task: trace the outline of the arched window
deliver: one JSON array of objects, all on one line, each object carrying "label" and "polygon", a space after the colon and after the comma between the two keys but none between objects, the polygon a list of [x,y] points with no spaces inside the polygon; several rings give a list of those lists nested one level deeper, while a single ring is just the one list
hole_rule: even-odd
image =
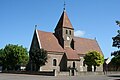
[{"label": "arched window", "polygon": [[53,59],[53,66],[57,66],[57,60],[55,59]]},{"label": "arched window", "polygon": [[68,30],[66,30],[66,34],[68,34]]},{"label": "arched window", "polygon": [[73,68],[75,68],[75,62],[73,62]]},{"label": "arched window", "polygon": [[70,36],[71,34],[71,29],[69,32]]}]

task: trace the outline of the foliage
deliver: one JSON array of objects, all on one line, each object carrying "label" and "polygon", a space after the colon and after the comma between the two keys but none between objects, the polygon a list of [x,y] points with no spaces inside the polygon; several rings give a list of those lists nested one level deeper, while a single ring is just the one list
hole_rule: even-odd
[{"label": "foliage", "polygon": [[85,59],[84,62],[86,65],[90,66],[94,65],[92,66],[100,66],[102,63],[103,65],[104,59],[103,55],[96,51],[91,51],[87,53],[84,58]]},{"label": "foliage", "polygon": [[[111,62],[116,68],[117,69],[120,65],[120,50],[116,51],[115,51],[111,53],[111,56],[114,56],[111,61]],[[117,31],[118,34],[114,37],[112,38],[113,40],[113,45],[111,46],[116,47],[119,49],[120,47],[120,30]],[[120,21],[116,21],[117,25],[119,25],[120,28]]]},{"label": "foliage", "polygon": [[120,55],[113,57],[111,61],[111,62],[116,70],[117,71],[120,65]]},{"label": "foliage", "polygon": [[116,21],[116,24],[120,26],[120,21]]},{"label": "foliage", "polygon": [[[111,46],[115,47],[120,48],[120,30],[116,31],[118,32],[117,36],[116,36],[112,38],[113,40],[113,45]],[[120,27],[120,21],[116,21],[117,25],[119,25]]]},{"label": "foliage", "polygon": [[113,40],[113,45],[111,46],[115,47],[120,48],[120,30],[116,31],[118,32],[117,36],[116,36],[112,38]]},{"label": "foliage", "polygon": [[3,49],[0,49],[0,65],[4,65],[3,64],[5,60],[5,56],[4,51]]},{"label": "foliage", "polygon": [[119,56],[120,54],[120,50],[116,51],[115,51],[111,53],[111,56]]},{"label": "foliage", "polygon": [[[9,69],[7,70],[11,69],[9,70],[15,70],[16,66],[26,65],[28,62],[29,57],[28,59],[28,53],[26,48],[23,48],[23,46],[13,45],[14,44],[9,44],[7,45],[6,45],[4,49],[0,52],[3,52],[1,53],[0,54],[2,58],[0,59],[4,59],[1,61],[4,62],[3,65],[3,67]],[[3,54],[4,51],[4,56]]]},{"label": "foliage", "polygon": [[43,49],[32,49],[34,50],[30,51],[30,59],[33,61],[31,62],[35,64],[37,68],[36,71],[40,68],[39,67],[43,66],[43,64],[44,66],[47,61],[47,51]]}]

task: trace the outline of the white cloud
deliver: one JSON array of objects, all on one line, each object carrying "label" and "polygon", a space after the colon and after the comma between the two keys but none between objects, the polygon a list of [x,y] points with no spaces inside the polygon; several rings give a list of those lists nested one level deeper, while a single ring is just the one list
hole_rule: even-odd
[{"label": "white cloud", "polygon": [[81,37],[85,35],[85,31],[78,30],[74,32],[74,35],[77,37]]}]

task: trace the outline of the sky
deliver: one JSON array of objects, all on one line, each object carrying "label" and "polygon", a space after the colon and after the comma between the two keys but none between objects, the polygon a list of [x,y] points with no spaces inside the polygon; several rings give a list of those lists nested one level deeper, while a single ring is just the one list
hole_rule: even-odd
[{"label": "sky", "polygon": [[[28,52],[30,47],[33,35],[35,29],[35,25],[39,25],[37,27],[37,29],[48,32],[54,32],[54,30],[61,15],[63,11],[64,5],[64,0],[0,0],[0,49],[5,47],[6,44],[15,44],[22,45],[28,49]],[[116,32],[119,28],[116,24],[115,22],[116,20],[120,20],[120,0],[65,0],[66,6],[65,6],[67,14],[74,28],[75,34],[75,36],[83,37],[84,38],[96,39],[100,47],[104,54],[105,58],[110,57],[111,57],[111,52],[118,49],[112,47],[112,37],[116,36],[117,32]]]}]

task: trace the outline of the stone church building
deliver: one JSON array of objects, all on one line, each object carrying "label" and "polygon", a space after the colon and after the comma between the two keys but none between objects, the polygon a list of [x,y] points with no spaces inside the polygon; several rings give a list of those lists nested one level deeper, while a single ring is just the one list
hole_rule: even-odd
[{"label": "stone church building", "polygon": [[[50,32],[47,32],[35,29],[31,45],[30,50],[34,49],[35,48],[41,48],[45,49],[48,53],[48,59],[46,64],[40,68],[40,71],[53,71],[54,69],[61,72],[64,71],[69,71],[70,69],[74,69],[79,72],[82,71],[87,71],[87,65],[84,64],[84,58],[83,58],[87,52],[92,51],[97,51],[103,54],[96,40],[94,39],[88,39],[79,37],[75,37],[74,34],[74,29],[67,15],[66,10],[63,10],[63,12],[57,24],[55,30],[54,28],[54,33]],[[96,68],[96,71],[101,71],[103,70],[103,66],[101,66]]]}]

